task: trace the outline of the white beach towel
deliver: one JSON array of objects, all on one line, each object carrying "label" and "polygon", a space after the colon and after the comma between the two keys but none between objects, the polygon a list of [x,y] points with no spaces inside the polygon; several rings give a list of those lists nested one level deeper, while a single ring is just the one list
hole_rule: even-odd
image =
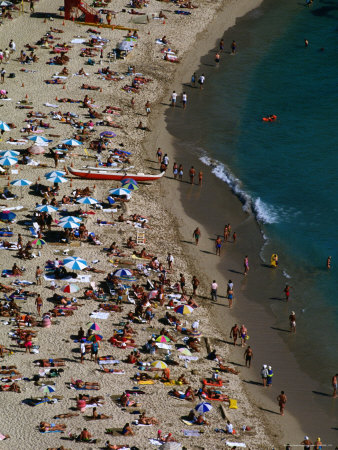
[{"label": "white beach towel", "polygon": [[59,106],[59,105],[47,103],[44,103],[44,106],[56,108],[60,107]]},{"label": "white beach towel", "polygon": [[109,318],[109,313],[99,312],[94,312],[90,314],[90,317],[96,319],[104,319],[104,320]]},{"label": "white beach towel", "polygon": [[235,442],[226,441],[226,445],[232,448],[235,447],[237,447],[246,448],[246,444],[245,443]]}]

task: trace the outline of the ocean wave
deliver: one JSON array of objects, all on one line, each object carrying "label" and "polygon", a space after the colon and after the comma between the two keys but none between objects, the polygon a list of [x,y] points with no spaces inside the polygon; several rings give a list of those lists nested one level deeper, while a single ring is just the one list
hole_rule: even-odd
[{"label": "ocean wave", "polygon": [[206,155],[202,155],[199,159],[204,164],[211,167],[211,172],[218,178],[227,183],[234,193],[240,200],[243,204],[243,209],[247,212],[252,212],[255,216],[258,222],[268,224],[277,223],[279,219],[278,211],[273,207],[262,201],[260,198],[254,199],[242,188],[242,183],[230,170],[226,165],[217,160],[212,159]]}]

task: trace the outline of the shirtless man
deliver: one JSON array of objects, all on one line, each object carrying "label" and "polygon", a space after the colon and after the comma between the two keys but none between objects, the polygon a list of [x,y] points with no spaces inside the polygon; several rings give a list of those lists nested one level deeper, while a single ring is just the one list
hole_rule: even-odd
[{"label": "shirtless man", "polygon": [[277,398],[277,400],[279,404],[280,409],[280,413],[283,417],[284,414],[284,411],[287,400],[287,398],[284,392],[285,391],[281,391],[281,392]]},{"label": "shirtless man", "polygon": [[303,441],[299,444],[302,445],[304,445],[304,450],[310,450],[310,446],[313,444],[310,440],[308,436],[305,436]]},{"label": "shirtless man", "polygon": [[192,279],[193,293],[193,295],[196,295],[196,292],[198,287],[200,283],[196,276],[194,275]]},{"label": "shirtless man", "polygon": [[192,165],[189,171],[190,180],[190,184],[194,184],[194,179],[196,172],[193,166]]},{"label": "shirtless man", "polygon": [[220,256],[221,252],[222,241],[220,237],[219,235],[215,241],[216,255]]},{"label": "shirtless man", "polygon": [[80,441],[88,441],[90,440],[92,436],[88,430],[86,429],[88,428],[84,428],[81,432],[79,438]]},{"label": "shirtless man", "polygon": [[249,270],[249,265],[248,256],[245,256],[243,264],[244,264],[244,275],[246,276]]},{"label": "shirtless man", "polygon": [[336,374],[332,377],[332,381],[333,393],[332,397],[335,398],[337,397],[337,390],[338,378],[338,374]]},{"label": "shirtless man", "polygon": [[290,327],[290,332],[296,333],[296,315],[294,311],[292,311],[289,317]]},{"label": "shirtless man", "polygon": [[245,366],[250,368],[251,366],[251,361],[253,357],[253,352],[250,346],[248,346],[244,353],[245,362]]},{"label": "shirtless man", "polygon": [[237,324],[235,324],[232,328],[230,332],[230,338],[234,337],[233,338],[234,342],[234,346],[236,346],[236,344],[238,337],[239,332],[239,328]]},{"label": "shirtless man", "polygon": [[35,303],[37,308],[37,312],[40,317],[41,314],[41,308],[43,304],[43,300],[40,295],[39,293],[35,301]]}]

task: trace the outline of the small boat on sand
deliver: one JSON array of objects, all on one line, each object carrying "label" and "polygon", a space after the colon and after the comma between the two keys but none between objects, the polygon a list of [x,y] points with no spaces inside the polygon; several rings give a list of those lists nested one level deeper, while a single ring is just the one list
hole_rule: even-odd
[{"label": "small boat on sand", "polygon": [[96,167],[98,168],[75,169],[68,166],[68,170],[71,174],[84,179],[101,180],[106,180],[121,181],[124,179],[132,179],[138,182],[151,182],[160,179],[164,176],[164,172],[157,174],[148,174],[140,173],[134,174],[123,171],[117,172],[113,171],[108,168],[104,168]]}]

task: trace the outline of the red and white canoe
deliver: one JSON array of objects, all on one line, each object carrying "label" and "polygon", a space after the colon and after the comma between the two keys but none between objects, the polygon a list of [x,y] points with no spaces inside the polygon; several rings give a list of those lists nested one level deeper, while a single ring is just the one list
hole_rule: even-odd
[{"label": "red and white canoe", "polygon": [[154,175],[150,174],[139,173],[135,174],[124,172],[118,172],[111,170],[108,168],[101,168],[79,169],[75,169],[68,166],[68,170],[71,174],[84,179],[101,180],[108,180],[119,181],[130,178],[138,182],[151,182],[163,178],[164,172],[159,173]]}]

